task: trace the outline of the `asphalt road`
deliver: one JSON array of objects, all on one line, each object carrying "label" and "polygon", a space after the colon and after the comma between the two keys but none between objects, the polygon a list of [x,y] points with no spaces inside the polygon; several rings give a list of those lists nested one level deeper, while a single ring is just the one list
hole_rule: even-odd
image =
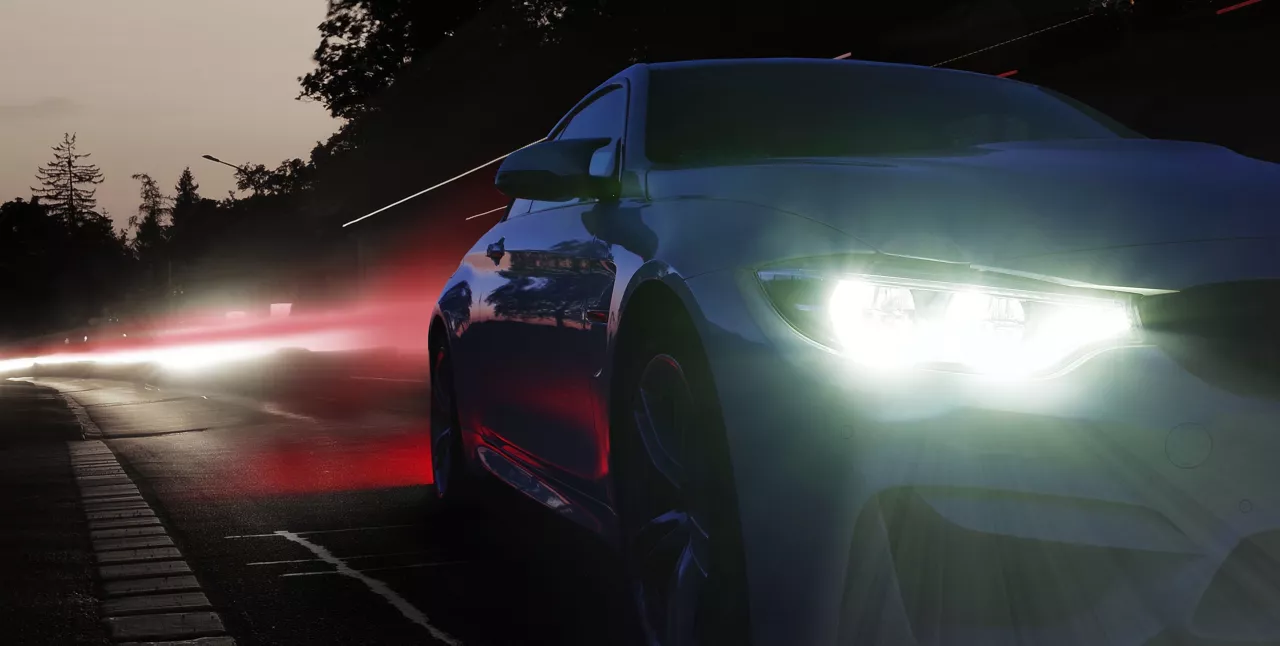
[{"label": "asphalt road", "polygon": [[302,402],[286,404],[220,397],[195,390],[158,389],[120,381],[42,377],[33,381],[68,393],[93,418],[107,444],[166,527],[231,635],[241,644],[616,644],[623,593],[613,577],[608,553],[590,537],[515,493],[498,493],[489,506],[464,516],[443,516],[433,503],[425,422],[404,413],[317,414]]}]

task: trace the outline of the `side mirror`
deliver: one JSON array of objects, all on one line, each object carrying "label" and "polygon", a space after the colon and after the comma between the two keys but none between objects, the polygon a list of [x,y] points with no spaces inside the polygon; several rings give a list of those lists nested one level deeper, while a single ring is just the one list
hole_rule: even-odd
[{"label": "side mirror", "polygon": [[614,140],[609,138],[586,138],[582,139],[567,139],[537,143],[512,153],[503,162],[496,173],[495,186],[510,198],[546,201],[563,201],[575,198],[600,198],[618,195],[618,183],[614,174]]}]

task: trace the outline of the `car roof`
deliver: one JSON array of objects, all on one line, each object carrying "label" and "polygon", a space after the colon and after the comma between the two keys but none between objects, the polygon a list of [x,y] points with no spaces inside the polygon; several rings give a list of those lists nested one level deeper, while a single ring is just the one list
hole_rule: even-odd
[{"label": "car roof", "polygon": [[642,64],[651,70],[669,70],[702,68],[706,69],[766,66],[803,66],[807,67],[828,66],[854,66],[927,70],[943,74],[962,74],[991,78],[990,75],[970,71],[908,64],[850,59],[786,58],[771,58],[707,59],[651,63]]}]

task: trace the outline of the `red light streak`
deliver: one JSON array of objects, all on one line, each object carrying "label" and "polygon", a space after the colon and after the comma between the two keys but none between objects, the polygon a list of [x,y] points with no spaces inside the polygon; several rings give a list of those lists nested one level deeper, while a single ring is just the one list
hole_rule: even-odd
[{"label": "red light streak", "polygon": [[204,499],[296,495],[430,485],[432,481],[428,435],[424,429],[379,438],[330,436],[310,437],[305,440],[276,441],[256,446],[252,444],[224,457],[216,457],[208,466],[208,476],[222,484],[218,487],[203,487],[190,493],[193,498]]},{"label": "red light streak", "polygon": [[1262,0],[1246,0],[1236,4],[1225,7],[1216,11],[1216,15],[1221,15],[1259,2]]},{"label": "red light streak", "polygon": [[997,77],[1002,78],[1007,78],[1013,76],[1017,74],[1019,70],[1015,69],[1013,70],[1007,71],[997,75]]}]

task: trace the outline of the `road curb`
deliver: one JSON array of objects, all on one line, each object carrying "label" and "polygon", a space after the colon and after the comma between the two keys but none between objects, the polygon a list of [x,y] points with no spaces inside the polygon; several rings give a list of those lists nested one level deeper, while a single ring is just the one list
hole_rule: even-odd
[{"label": "road curb", "polygon": [[213,609],[180,551],[109,447],[100,438],[101,432],[82,406],[62,395],[81,423],[83,440],[66,443],[80,495],[80,505],[89,526],[100,589],[99,608],[111,640],[135,645],[186,644],[205,646],[234,646],[235,642],[226,632],[220,615]]},{"label": "road curb", "polygon": [[60,391],[55,394],[62,400],[77,419],[81,429],[81,435],[82,439],[99,439],[103,436],[101,430],[89,415],[87,411],[81,404],[68,394]]}]

